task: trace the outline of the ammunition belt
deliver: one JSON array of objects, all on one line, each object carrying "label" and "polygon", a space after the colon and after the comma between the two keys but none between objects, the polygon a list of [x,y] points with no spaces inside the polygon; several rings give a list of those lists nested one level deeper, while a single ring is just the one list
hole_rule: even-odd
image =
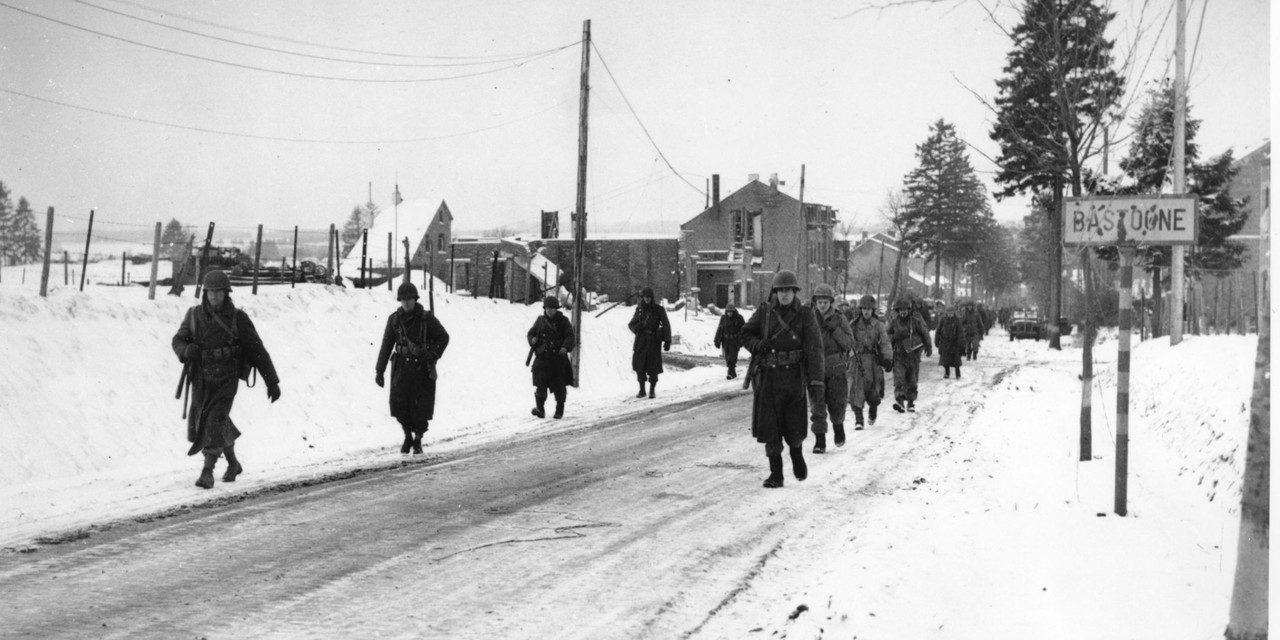
[{"label": "ammunition belt", "polygon": [[239,358],[240,347],[233,345],[204,350],[203,356],[206,361],[218,361]]},{"label": "ammunition belt", "polygon": [[762,365],[771,368],[793,366],[799,364],[803,361],[804,354],[803,350],[794,350],[792,351],[783,351],[767,353],[763,356]]}]

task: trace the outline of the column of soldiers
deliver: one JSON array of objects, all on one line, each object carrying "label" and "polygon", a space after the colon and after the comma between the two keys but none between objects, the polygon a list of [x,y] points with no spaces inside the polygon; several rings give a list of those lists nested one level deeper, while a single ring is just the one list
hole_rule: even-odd
[{"label": "column of soldiers", "polygon": [[[809,307],[799,301],[800,288],[794,272],[783,270],[774,275],[769,300],[758,307],[741,329],[742,345],[752,353],[747,383],[754,386],[752,421],[752,435],[764,446],[770,472],[762,486],[773,489],[784,485],[782,451],[787,450],[796,480],[805,481],[809,471],[803,455],[803,441],[811,428],[815,439],[813,454],[825,453],[828,421],[837,447],[845,444],[844,416],[846,404],[853,409],[856,431],[868,424],[875,424],[878,406],[885,393],[885,374],[892,371],[894,379],[894,409],[899,412],[915,412],[921,357],[933,355],[928,323],[907,297],[894,302],[894,318],[886,324],[877,315],[876,298],[868,295],[860,298],[857,311],[848,314],[835,307],[835,291],[826,283],[815,286]],[[725,357],[732,379],[736,360],[736,344],[731,357],[728,346],[735,322],[727,310],[716,333],[716,346],[726,345]]]},{"label": "column of soldiers", "polygon": [[[835,305],[835,291],[826,283],[816,286],[809,305],[801,304],[796,274],[783,270],[774,277],[768,302],[759,306],[745,322],[730,303],[713,339],[723,351],[730,379],[736,378],[737,351],[744,346],[752,355],[746,385],[754,385],[752,435],[764,446],[770,469],[765,488],[783,487],[783,450],[787,449],[797,481],[808,477],[802,446],[810,428],[815,436],[814,454],[825,453],[828,421],[837,447],[845,445],[845,404],[852,407],[857,431],[876,422],[878,406],[885,393],[885,373],[894,372],[894,410],[914,413],[921,354],[932,355],[928,326],[906,298],[894,302],[895,317],[886,325],[878,316],[875,298],[863,295],[851,319]],[[171,343],[192,389],[192,408],[188,422],[189,455],[204,451],[204,466],[195,485],[211,489],[215,464],[225,454],[228,466],[222,481],[232,483],[243,470],[234,450],[239,433],[229,415],[240,380],[248,380],[250,370],[261,371],[271,403],[281,398],[280,383],[273,364],[249,317],[230,302],[230,281],[225,273],[214,269],[204,276],[202,303],[189,309]],[[375,384],[385,386],[387,365],[391,365],[390,413],[400,423],[404,437],[400,453],[422,454],[422,439],[434,414],[437,363],[447,348],[450,336],[433,313],[419,304],[417,287],[405,281],[397,290],[398,309],[387,318],[375,367]],[[554,419],[564,415],[567,386],[574,382],[569,355],[576,346],[571,322],[561,312],[558,298],[547,296],[541,314],[528,331],[535,404],[531,414],[544,419],[547,397],[555,398]],[[662,370],[662,351],[670,351],[672,336],[669,318],[647,287],[628,326],[635,336],[632,363],[639,387],[637,398],[654,398],[657,380]],[[955,318],[949,312],[939,326],[939,347],[946,357],[954,355],[951,328],[943,347],[943,326],[951,327]],[[958,356],[954,365],[959,378]]]}]

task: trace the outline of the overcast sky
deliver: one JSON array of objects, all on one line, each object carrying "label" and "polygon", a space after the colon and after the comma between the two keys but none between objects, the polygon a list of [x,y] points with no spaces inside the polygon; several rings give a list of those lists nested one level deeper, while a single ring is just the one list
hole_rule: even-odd
[{"label": "overcast sky", "polygon": [[[540,210],[560,210],[564,229],[575,201],[582,27],[588,18],[598,55],[592,54],[587,209],[593,227],[638,229],[652,222],[683,223],[703,209],[707,179],[720,173],[722,196],[742,187],[750,173],[777,174],[797,196],[801,165],[806,165],[805,200],[832,205],[859,227],[876,226],[886,191],[899,188],[932,121],[946,118],[973,147],[970,160],[989,185],[998,149],[989,136],[993,115],[980,99],[991,102],[1010,43],[983,5],[1007,28],[1018,15],[999,0],[916,3],[881,11],[862,1],[532,1],[436,2],[413,0],[0,0],[0,181],[38,210],[56,206],[59,230],[82,223],[92,207],[104,222],[151,225],[172,218],[199,227],[214,219],[221,228],[320,228],[344,221],[355,205],[369,198],[388,209],[396,176],[405,199],[447,200],[459,229],[535,228]],[[1253,149],[1270,135],[1270,13],[1268,0],[1188,1],[1188,50],[1196,49],[1190,92],[1192,116],[1204,120],[1197,139],[1205,155]],[[1146,79],[1172,74],[1173,0],[1113,2],[1118,56],[1134,49]],[[997,218],[1017,221],[1026,211],[1025,200],[995,203]]]}]

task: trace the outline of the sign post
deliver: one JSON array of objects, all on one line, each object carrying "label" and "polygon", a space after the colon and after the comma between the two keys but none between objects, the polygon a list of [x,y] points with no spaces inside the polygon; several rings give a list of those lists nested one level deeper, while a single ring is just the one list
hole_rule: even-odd
[{"label": "sign post", "polygon": [[[1129,439],[1129,406],[1130,352],[1132,325],[1132,286],[1133,258],[1137,247],[1145,245],[1193,245],[1198,239],[1198,200],[1193,196],[1150,195],[1144,196],[1069,198],[1063,199],[1063,241],[1066,246],[1083,247],[1087,250],[1094,246],[1117,246],[1120,254],[1119,323],[1116,412],[1117,416],[1114,510],[1118,516],[1127,516],[1127,482]],[[1086,437],[1090,417],[1081,412],[1082,443]],[[1088,406],[1091,389],[1086,389],[1083,403]],[[1091,385],[1091,380],[1085,379],[1084,384]]]}]

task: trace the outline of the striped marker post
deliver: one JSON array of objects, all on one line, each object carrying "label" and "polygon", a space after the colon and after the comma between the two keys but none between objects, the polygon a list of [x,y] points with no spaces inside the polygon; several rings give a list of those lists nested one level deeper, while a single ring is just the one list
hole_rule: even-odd
[{"label": "striped marker post", "polygon": [[1119,333],[1117,371],[1117,394],[1116,409],[1117,413],[1115,487],[1114,510],[1118,516],[1127,516],[1127,469],[1128,465],[1130,352],[1132,317],[1132,284],[1134,248],[1130,246],[1123,246],[1119,248],[1120,258],[1119,323]]}]

